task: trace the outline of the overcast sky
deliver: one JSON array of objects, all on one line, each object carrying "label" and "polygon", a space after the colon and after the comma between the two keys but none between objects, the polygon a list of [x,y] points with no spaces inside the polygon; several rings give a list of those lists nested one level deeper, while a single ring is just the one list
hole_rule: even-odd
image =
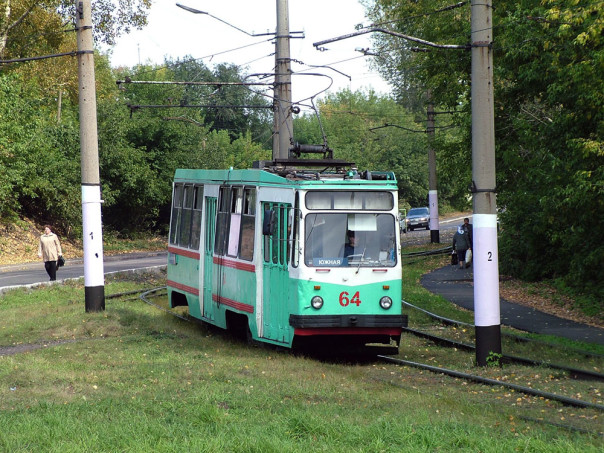
[{"label": "overcast sky", "polygon": [[[194,14],[177,7],[175,0],[156,0],[150,11],[149,24],[143,31],[135,31],[119,40],[111,51],[111,63],[113,67],[150,63],[161,64],[165,57],[180,58],[187,56],[200,59],[208,66],[225,62],[247,67],[246,73],[269,73],[274,71],[274,48],[270,36],[252,37],[208,15]],[[319,52],[312,46],[315,42],[353,33],[357,24],[369,25],[362,6],[357,0],[289,0],[289,18],[290,32],[304,31],[305,39],[292,39],[290,46],[291,58],[305,64],[292,63],[292,71],[301,73],[320,72],[333,78],[332,92],[346,87],[353,90],[372,88],[379,93],[388,94],[388,86],[378,74],[370,69],[371,59],[354,49],[372,47],[369,35],[351,38],[327,45],[328,51]],[[274,32],[276,25],[276,0],[223,0],[219,2],[208,0],[177,0],[181,4],[203,11],[251,34]],[[305,75],[294,75],[292,79],[292,93],[294,102],[313,95],[327,88],[331,82],[330,78]],[[323,68],[311,68],[307,65],[328,65],[340,72]]]}]

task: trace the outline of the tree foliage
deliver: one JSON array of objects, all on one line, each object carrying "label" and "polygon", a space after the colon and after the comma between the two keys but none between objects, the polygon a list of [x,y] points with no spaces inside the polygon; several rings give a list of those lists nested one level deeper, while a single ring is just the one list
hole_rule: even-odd
[{"label": "tree foliage", "polygon": [[[599,221],[604,203],[603,182],[604,51],[602,45],[604,14],[601,0],[500,0],[493,10],[496,145],[498,204],[502,208],[501,265],[504,271],[529,279],[556,278],[562,283],[588,293],[602,295],[603,227]],[[384,75],[397,83],[401,90],[417,87],[430,90],[441,105],[463,112],[457,119],[466,132],[460,136],[469,144],[471,126],[468,109],[470,72],[469,52],[447,51],[410,52],[411,44],[397,42],[389,37],[377,37],[376,41],[382,47]],[[470,5],[454,6],[445,1],[421,1],[377,0],[369,11],[374,21],[384,23],[401,32],[434,42],[453,44],[470,42]],[[439,148],[438,160],[447,162],[465,178],[471,165],[469,147],[459,143]],[[414,99],[420,97],[409,90]]]},{"label": "tree foliage", "polygon": [[[0,57],[21,58],[54,53],[59,49],[69,30],[73,33],[75,8],[76,2],[72,0],[46,0],[42,2],[35,0],[1,0],[0,5]],[[115,43],[115,39],[123,34],[127,34],[132,28],[141,29],[147,22],[147,16],[152,0],[92,0],[91,7],[94,37],[96,41],[111,45]]]},{"label": "tree foliage", "polygon": [[[604,13],[601,0],[500,0],[493,11],[496,145],[498,204],[501,208],[500,264],[504,271],[529,279],[555,278],[563,284],[602,297],[603,227],[600,220],[603,206],[604,52],[602,44]],[[191,166],[202,168],[249,167],[254,160],[270,158],[272,111],[251,106],[269,103],[252,89],[228,84],[245,80],[240,68],[229,64],[210,68],[192,59],[168,61],[163,66],[141,66],[113,71],[104,56],[97,56],[96,61],[100,163],[105,227],[127,232],[143,228],[165,228],[169,214],[170,185],[175,167]],[[294,139],[301,143],[328,143],[337,158],[349,159],[365,169],[395,171],[403,206],[425,205],[427,200],[427,144],[424,121],[427,102],[432,102],[443,115],[438,115],[433,145],[437,151],[439,203],[465,208],[471,179],[470,51],[428,48],[384,34],[374,35],[379,50],[378,65],[394,89],[394,98],[345,91],[328,96],[319,104],[320,120],[308,114],[294,120]],[[72,58],[3,66],[0,75],[0,216],[30,215],[62,226],[64,231],[81,225],[76,63]],[[74,1],[3,0],[0,4],[0,56],[13,58],[76,50],[71,17]],[[378,25],[437,44],[471,44],[469,3],[452,4],[444,0],[376,0],[368,3],[368,15]],[[144,24],[150,0],[97,0],[92,3],[98,42],[111,43],[119,34]],[[115,78],[139,81],[211,81],[211,86],[125,84],[118,91]],[[147,105],[162,105],[170,108],[142,108]]]},{"label": "tree foliage", "polygon": [[[169,221],[171,185],[175,169],[184,167],[211,168],[249,168],[253,160],[268,159],[271,152],[253,141],[253,135],[268,128],[265,111],[232,109],[230,114],[221,118],[221,127],[216,128],[216,111],[211,100],[217,86],[202,87],[206,94],[182,85],[123,84],[121,91],[116,84],[116,76],[125,79],[124,72],[112,74],[105,56],[96,56],[95,61],[97,80],[97,111],[100,173],[102,186],[104,222],[106,228],[127,233],[148,229],[165,230]],[[26,215],[55,224],[61,231],[78,233],[81,225],[80,182],[80,152],[77,101],[67,95],[63,97],[61,120],[57,114],[57,97],[37,77],[25,81],[22,70],[0,76],[0,193],[3,201],[0,207],[0,216]],[[167,66],[141,66],[127,71],[134,80],[172,81],[191,76],[187,72],[176,74],[179,65],[173,63]],[[234,67],[221,67],[214,72],[207,70],[209,80],[223,81],[220,77],[226,72],[229,81],[242,79]],[[254,93],[245,90],[225,102],[250,103]],[[126,107],[132,105],[174,105],[168,109]],[[191,102],[207,104],[208,108],[186,108]],[[193,72],[207,67],[188,65]]]},{"label": "tree foliage", "polygon": [[[604,257],[604,245],[601,240],[604,230],[600,219],[604,205],[604,107],[604,51],[602,40],[604,14],[601,1],[545,1],[514,3],[515,8],[500,19],[505,32],[501,40],[499,82],[498,137],[498,165],[505,170],[497,182],[501,188],[500,202],[511,210],[503,218],[513,226],[503,239],[502,247],[505,252],[503,264],[525,278],[560,277],[569,286],[579,286],[587,293],[604,295],[601,276]],[[520,225],[529,217],[531,225]]]},{"label": "tree foliage", "polygon": [[0,196],[2,200],[0,207],[0,213],[3,217],[23,214],[62,224],[62,219],[71,220],[75,209],[79,209],[78,193],[79,189],[79,153],[74,160],[73,148],[77,146],[78,130],[73,127],[75,116],[70,114],[71,120],[61,124],[57,123],[54,105],[49,105],[35,85],[27,84],[17,74],[0,77]]},{"label": "tree foliage", "polygon": [[[108,99],[99,106],[99,133],[102,181],[105,201],[105,222],[121,231],[135,230],[141,227],[166,229],[169,219],[169,206],[171,195],[171,182],[176,168],[190,167],[195,168],[245,168],[251,166],[252,160],[267,158],[267,151],[252,143],[251,137],[255,129],[266,128],[264,113],[251,110],[214,108],[223,105],[247,105],[255,95],[239,86],[199,85],[177,85],[169,82],[241,82],[242,76],[234,66],[221,65],[213,70],[194,60],[186,59],[181,61],[168,61],[162,66],[140,66],[119,71],[118,78],[150,82],[167,82],[166,84],[123,84],[118,105],[113,99]],[[170,108],[154,108],[149,106],[164,106]]]},{"label": "tree foliage", "polygon": [[345,90],[331,95],[319,103],[318,110],[320,120],[314,115],[305,115],[294,120],[295,140],[301,143],[314,144],[322,144],[326,139],[328,146],[334,150],[334,157],[355,162],[360,170],[393,171],[397,177],[401,207],[427,205],[428,187],[427,141],[424,124],[416,124],[413,116],[389,97],[381,97],[372,92],[366,93]]}]

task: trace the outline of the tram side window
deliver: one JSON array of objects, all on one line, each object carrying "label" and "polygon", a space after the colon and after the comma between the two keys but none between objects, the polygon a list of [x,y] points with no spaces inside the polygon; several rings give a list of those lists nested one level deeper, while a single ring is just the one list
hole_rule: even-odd
[{"label": "tram side window", "polygon": [[226,255],[252,261],[253,257],[255,226],[255,189],[240,187],[222,187],[220,191],[219,206],[217,217],[215,241],[215,253],[219,255]]},{"label": "tram side window", "polygon": [[179,236],[179,246],[188,247],[190,242],[191,232],[192,211],[193,207],[194,187],[191,185],[185,185],[184,188],[183,201],[181,217],[179,228],[180,235]]},{"label": "tram side window", "polygon": [[200,242],[201,226],[202,209],[203,199],[203,186],[196,186],[194,189],[194,197],[192,217],[191,238],[190,243],[190,247],[195,250],[199,249]]},{"label": "tram side window", "polygon": [[243,203],[243,209],[241,225],[240,249],[239,254],[240,258],[246,260],[251,261],[253,258],[255,224],[255,191],[251,188],[247,188],[244,190]]},{"label": "tram side window", "polygon": [[226,249],[226,244],[228,236],[229,222],[230,213],[231,191],[231,187],[220,187],[219,202],[219,206],[216,223],[215,248],[215,253],[218,255],[225,255]]},{"label": "tram side window", "polygon": [[287,221],[287,212],[285,207],[279,206],[277,209],[278,227],[274,238],[273,245],[273,264],[284,264],[285,261],[284,258],[285,253],[284,253],[287,243],[286,225]]},{"label": "tram side window", "polygon": [[179,232],[179,228],[182,208],[182,204],[183,186],[180,184],[175,184],[174,188],[173,199],[172,213],[170,229],[170,238],[169,242],[173,245],[178,245]]},{"label": "tram side window", "polygon": [[265,262],[280,265],[288,265],[291,246],[290,248],[289,238],[291,230],[291,205],[284,205],[265,203],[264,208],[266,215],[272,210],[275,214],[275,226],[273,234],[264,236],[264,258]]},{"label": "tram side window", "polygon": [[293,220],[293,232],[292,245],[291,262],[294,267],[299,267],[299,248],[300,240],[299,236],[300,228],[300,200],[299,193],[296,194],[295,204],[293,212],[294,213]]},{"label": "tram side window", "polygon": [[231,193],[230,214],[229,229],[227,253],[230,256],[237,257],[239,246],[239,241],[241,228],[242,196],[243,189],[239,187],[240,188],[233,188]]}]

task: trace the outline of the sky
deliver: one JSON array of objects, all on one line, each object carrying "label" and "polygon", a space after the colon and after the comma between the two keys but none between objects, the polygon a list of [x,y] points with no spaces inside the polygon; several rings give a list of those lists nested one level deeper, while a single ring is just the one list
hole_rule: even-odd
[{"label": "sky", "polygon": [[[247,67],[246,73],[269,73],[274,71],[274,46],[271,42],[271,36],[252,37],[222,22],[226,22],[251,34],[274,33],[276,25],[276,0],[178,0],[182,4],[208,13],[215,17],[202,14],[194,14],[176,6],[177,0],[155,0],[151,8],[148,27],[141,31],[135,31],[120,39],[110,51],[112,67],[131,66],[141,63],[163,64],[164,57],[179,58],[188,57],[199,58],[209,67],[217,63],[229,63]],[[368,34],[335,42],[325,46],[328,50],[321,52],[312,47],[315,42],[353,33],[357,24],[369,25],[369,21],[364,17],[364,7],[356,0],[289,0],[289,23],[290,33],[303,30],[305,38],[290,39],[290,58],[305,64],[292,63],[292,71],[302,73],[321,73],[330,76],[333,81],[326,77],[306,75],[293,75],[292,80],[292,98],[294,102],[313,96],[328,88],[332,92],[347,88],[352,90],[371,89],[384,95],[390,91],[388,85],[370,65],[372,57],[355,50],[361,48],[373,48]],[[312,68],[308,65],[328,65],[334,69]]]}]

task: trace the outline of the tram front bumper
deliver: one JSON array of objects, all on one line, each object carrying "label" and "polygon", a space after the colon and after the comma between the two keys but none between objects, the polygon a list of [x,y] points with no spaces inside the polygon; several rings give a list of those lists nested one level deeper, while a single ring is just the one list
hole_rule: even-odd
[{"label": "tram front bumper", "polygon": [[378,329],[391,328],[401,329],[408,326],[408,319],[406,315],[290,315],[289,322],[292,327],[296,329],[317,329],[340,328],[376,328]]}]

